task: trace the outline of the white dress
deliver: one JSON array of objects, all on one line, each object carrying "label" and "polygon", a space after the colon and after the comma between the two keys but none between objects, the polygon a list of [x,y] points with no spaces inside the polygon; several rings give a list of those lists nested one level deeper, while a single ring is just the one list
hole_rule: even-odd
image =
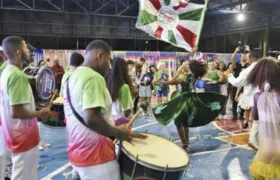
[{"label": "white dress", "polygon": [[254,87],[251,85],[247,83],[247,78],[250,73],[253,69],[257,63],[258,62],[254,62],[248,67],[241,72],[238,78],[235,78],[231,73],[228,78],[228,82],[232,84],[235,87],[239,88],[244,87],[243,89],[243,93],[240,98],[239,104],[243,110],[244,109],[247,110],[253,107],[254,105],[254,98],[253,98],[255,93],[259,92],[259,89]]}]

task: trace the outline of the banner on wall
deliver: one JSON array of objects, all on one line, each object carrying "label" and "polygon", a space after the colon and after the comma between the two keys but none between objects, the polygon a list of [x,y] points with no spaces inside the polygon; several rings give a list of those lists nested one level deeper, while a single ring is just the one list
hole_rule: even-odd
[{"label": "banner on wall", "polygon": [[143,52],[139,51],[126,51],[126,60],[130,60],[137,61],[142,57],[143,57]]},{"label": "banner on wall", "polygon": [[[136,62],[137,61],[142,57],[144,57],[147,61],[147,65],[157,64],[157,62],[162,61],[166,62],[165,63],[167,67],[171,66],[172,68],[173,69],[179,66],[179,63],[181,59],[190,60],[192,55],[186,52],[170,52],[148,51],[113,51],[113,56],[116,57],[120,57],[125,59],[126,60],[132,60]],[[77,52],[82,54],[84,56],[84,50],[53,50],[49,49],[51,50],[44,50],[34,51],[35,56],[37,56],[36,59],[40,60],[44,59],[45,60],[50,59],[49,64],[51,66],[53,65],[53,61],[56,59],[60,60],[60,64],[65,68],[69,63],[70,57],[73,52]],[[208,59],[209,57],[214,58],[218,62],[223,62],[226,64],[230,63],[232,54],[209,53],[198,52],[194,54],[196,60],[200,58],[204,59]],[[240,54],[237,54],[236,58],[237,62],[240,60]]]},{"label": "banner on wall", "polygon": [[160,57],[160,53],[158,52],[143,52],[143,56],[146,60],[148,62],[148,66],[152,65],[156,65],[157,63],[158,61],[159,63]]},{"label": "banner on wall", "polygon": [[116,58],[121,58],[126,59],[126,51],[113,51],[113,57]]}]

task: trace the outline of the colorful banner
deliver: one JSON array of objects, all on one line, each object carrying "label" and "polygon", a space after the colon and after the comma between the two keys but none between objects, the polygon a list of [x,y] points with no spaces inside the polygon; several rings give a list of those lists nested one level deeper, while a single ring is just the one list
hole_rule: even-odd
[{"label": "colorful banner", "polygon": [[114,51],[113,54],[114,58],[122,58],[126,59],[126,51]]},{"label": "colorful banner", "polygon": [[130,60],[137,61],[142,57],[143,57],[143,52],[139,51],[126,51],[126,60]]}]

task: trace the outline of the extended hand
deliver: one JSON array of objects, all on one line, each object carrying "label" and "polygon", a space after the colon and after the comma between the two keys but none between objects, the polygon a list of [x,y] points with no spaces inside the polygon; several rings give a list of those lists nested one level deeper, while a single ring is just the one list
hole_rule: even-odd
[{"label": "extended hand", "polygon": [[119,130],[120,130],[119,137],[116,137],[120,140],[131,142],[134,138],[142,139],[146,139],[148,137],[139,133],[132,132],[126,128],[124,127],[120,127]]}]

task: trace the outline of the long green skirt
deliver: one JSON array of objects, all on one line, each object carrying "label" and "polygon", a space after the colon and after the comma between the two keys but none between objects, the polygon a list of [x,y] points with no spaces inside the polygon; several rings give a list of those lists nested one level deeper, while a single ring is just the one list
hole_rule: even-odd
[{"label": "long green skirt", "polygon": [[214,93],[180,93],[180,91],[175,91],[172,95],[172,99],[168,102],[159,105],[153,108],[153,110],[156,120],[161,124],[165,126],[169,124],[171,121],[175,121],[175,124],[181,124],[185,126],[192,127],[196,127],[203,126],[208,124],[216,118],[221,113],[226,102],[227,97],[220,94]]}]

